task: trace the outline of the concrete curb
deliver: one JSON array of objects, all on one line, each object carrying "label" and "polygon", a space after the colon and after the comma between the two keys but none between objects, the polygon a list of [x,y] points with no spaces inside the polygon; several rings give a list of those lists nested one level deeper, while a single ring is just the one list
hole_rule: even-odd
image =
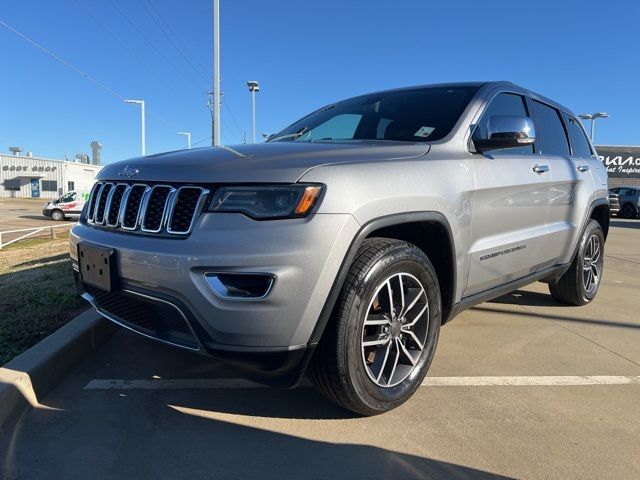
[{"label": "concrete curb", "polygon": [[105,342],[117,328],[92,309],[83,313],[37,344],[0,368],[0,433],[7,433],[23,412],[32,407],[38,407],[40,400],[89,354]]}]

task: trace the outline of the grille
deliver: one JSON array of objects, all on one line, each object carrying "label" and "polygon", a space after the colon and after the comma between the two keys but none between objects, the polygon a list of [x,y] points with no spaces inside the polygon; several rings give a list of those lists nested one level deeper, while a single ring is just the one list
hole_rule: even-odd
[{"label": "grille", "polygon": [[195,186],[156,185],[103,182],[98,182],[92,189],[87,212],[87,223],[97,227],[134,232],[155,233],[166,233],[172,235],[188,235],[209,193],[206,188]]},{"label": "grille", "polygon": [[198,344],[185,320],[176,308],[163,302],[126,292],[108,292],[96,287],[83,283],[83,288],[93,297],[99,309],[113,317],[118,321],[132,329],[144,334],[161,340],[191,348],[198,348]]}]

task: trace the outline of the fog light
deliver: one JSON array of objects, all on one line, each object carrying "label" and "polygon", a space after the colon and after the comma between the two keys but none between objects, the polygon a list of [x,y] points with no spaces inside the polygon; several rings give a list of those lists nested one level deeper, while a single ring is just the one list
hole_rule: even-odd
[{"label": "fog light", "polygon": [[269,293],[274,282],[275,276],[271,274],[261,273],[205,273],[204,278],[206,283],[215,295],[222,299],[229,300],[257,300],[265,298]]}]

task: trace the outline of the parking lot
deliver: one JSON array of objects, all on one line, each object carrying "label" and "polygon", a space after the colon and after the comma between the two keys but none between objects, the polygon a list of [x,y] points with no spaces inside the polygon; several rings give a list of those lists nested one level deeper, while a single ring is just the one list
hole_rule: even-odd
[{"label": "parking lot", "polygon": [[[42,211],[47,199],[41,198],[36,199],[28,198],[0,198],[0,232],[23,229],[38,227],[46,227],[59,226],[65,223],[73,223],[69,220],[63,222],[56,222],[43,215]],[[28,232],[5,234],[2,238],[3,242],[6,242],[24,234]],[[42,233],[36,236],[46,236],[51,234],[50,228],[46,228]],[[58,233],[66,232],[67,228],[55,228]]]},{"label": "parking lot", "polygon": [[585,307],[566,307],[554,302],[543,283],[533,285],[467,311],[443,328],[436,356],[425,385],[407,404],[385,415],[360,419],[330,404],[307,386],[292,390],[271,389],[236,379],[238,374],[210,360],[149,341],[121,329],[112,338],[17,423],[12,433],[0,439],[3,478],[396,478],[640,478],[640,230],[640,221],[614,220],[606,248],[605,274],[597,300]]}]

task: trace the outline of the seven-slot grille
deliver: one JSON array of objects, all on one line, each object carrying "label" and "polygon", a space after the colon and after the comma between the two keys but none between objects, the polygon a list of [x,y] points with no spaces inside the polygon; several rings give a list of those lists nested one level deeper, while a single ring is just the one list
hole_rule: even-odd
[{"label": "seven-slot grille", "polygon": [[110,182],[97,182],[92,189],[87,208],[87,222],[93,226],[134,232],[155,233],[166,233],[176,235],[186,235],[190,233],[193,225],[209,193],[207,189],[195,186],[150,185],[139,183],[134,184]]}]

